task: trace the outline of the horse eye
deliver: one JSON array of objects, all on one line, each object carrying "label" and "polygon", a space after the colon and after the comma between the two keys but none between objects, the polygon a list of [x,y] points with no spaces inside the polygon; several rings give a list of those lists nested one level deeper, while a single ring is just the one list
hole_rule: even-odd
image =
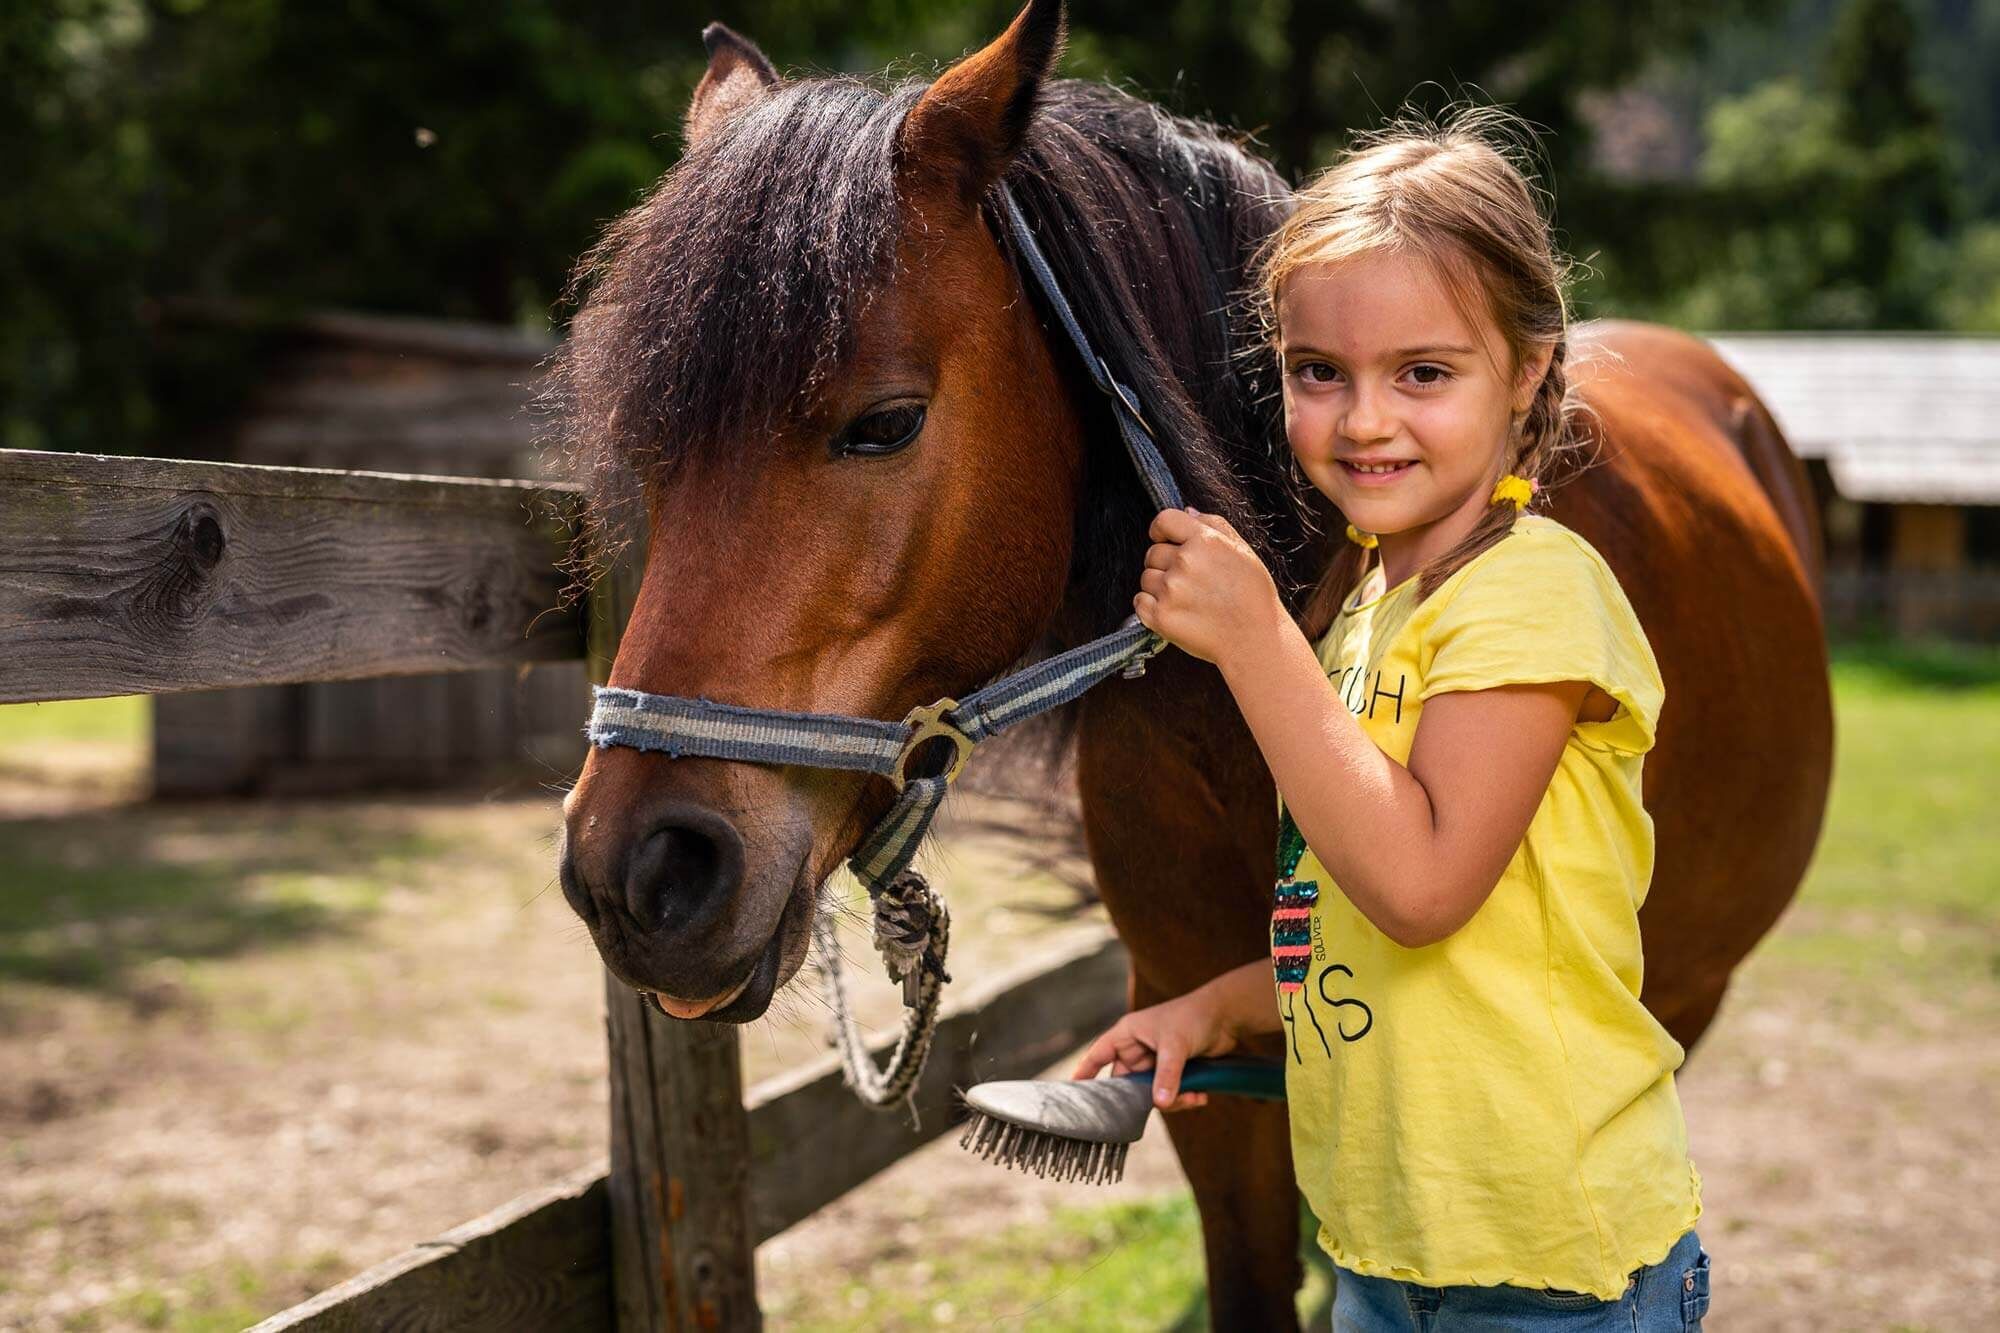
[{"label": "horse eye", "polygon": [[834,444],[837,455],[879,456],[896,452],[911,443],[922,429],[926,415],[926,405],[921,403],[905,403],[866,413],[850,424]]}]

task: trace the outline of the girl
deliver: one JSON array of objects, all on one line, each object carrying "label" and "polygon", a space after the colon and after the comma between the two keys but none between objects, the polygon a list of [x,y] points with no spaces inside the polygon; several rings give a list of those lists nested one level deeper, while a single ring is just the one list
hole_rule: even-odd
[{"label": "girl", "polygon": [[1641,803],[1641,771],[1664,695],[1644,632],[1608,566],[1578,534],[1530,510],[1568,446],[1566,275],[1536,193],[1495,143],[1504,118],[1472,111],[1439,126],[1401,126],[1364,144],[1306,190],[1261,260],[1258,289],[1281,367],[1287,435],[1299,469],[1348,518],[1351,542],[1307,607],[1318,651],[1286,611],[1262,562],[1223,520],[1187,509],[1158,514],[1135,608],[1148,627],[1220,668],[1275,778],[1282,805],[1271,955],[1122,1020],[1089,1048],[1073,1075],[1155,1068],[1156,1099],[1170,1111],[1204,1104],[1204,1094],[1175,1095],[1187,1056],[1226,1053],[1252,1033],[1283,1032],[1295,1167],[1338,1275],[1338,1329],[1698,1329],[1708,1301],[1708,1260],[1692,1230],[1701,1206],[1673,1077],[1684,1052],[1642,1006],[1639,910],[1653,867],[1652,825]]}]

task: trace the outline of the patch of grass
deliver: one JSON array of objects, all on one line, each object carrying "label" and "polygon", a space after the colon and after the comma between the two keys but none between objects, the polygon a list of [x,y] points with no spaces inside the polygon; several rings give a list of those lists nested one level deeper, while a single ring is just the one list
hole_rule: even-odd
[{"label": "patch of grass", "polygon": [[148,1286],[125,1294],[109,1305],[108,1312],[116,1318],[116,1327],[162,1330],[166,1333],[233,1333],[260,1321],[270,1313],[260,1305],[219,1293],[211,1280],[198,1276],[190,1280],[185,1290],[172,1293]]},{"label": "patch of grass", "polygon": [[[771,1304],[771,1324],[795,1333],[828,1333],[832,1330],[912,1330],[963,1324],[983,1328],[1126,1330],[1202,1330],[1209,1327],[1198,1220],[1190,1198],[1182,1195],[1097,1208],[1063,1209],[1045,1224],[1010,1228],[981,1243],[948,1251],[931,1251],[915,1261],[872,1265],[866,1275],[809,1296],[796,1295]],[[1323,1322],[1331,1299],[1330,1266],[1311,1239],[1317,1224],[1301,1209],[1302,1256],[1309,1271],[1298,1302],[1302,1320]]]},{"label": "patch of grass", "polygon": [[1939,645],[1844,647],[1835,654],[1836,760],[1833,788],[1821,844],[1793,912],[1759,953],[1782,964],[1866,978],[1894,978],[1933,992],[2000,976],[2000,839],[1992,836],[1991,809],[2000,779],[2000,649]]},{"label": "patch of grass", "polygon": [[144,746],[150,737],[152,706],[149,696],[135,695],[86,700],[0,705],[0,750],[69,742],[113,742]]},{"label": "patch of grass", "polygon": [[1860,639],[1835,645],[1832,654],[1835,682],[1853,689],[1911,692],[1934,691],[2000,692],[2000,645],[1966,644],[1941,641],[1910,642],[1892,639]]},{"label": "patch of grass", "polygon": [[0,895],[0,978],[79,988],[118,990],[132,969],[162,955],[184,958],[219,957],[341,928],[340,912],[296,894],[262,898],[238,867],[227,865],[166,866],[121,858],[86,867],[30,852],[8,856],[9,865],[34,892]]},{"label": "patch of grass", "polygon": [[186,819],[136,819],[126,811],[0,825],[0,860],[10,892],[0,892],[0,979],[107,991],[122,991],[134,970],[157,958],[214,959],[324,935],[351,932],[381,911],[391,888],[411,882],[416,867],[451,854],[447,841],[413,831],[377,834],[357,845],[338,808],[289,818],[283,828],[242,828],[240,814]]},{"label": "patch of grass", "polygon": [[530,1007],[530,999],[517,991],[489,988],[479,992],[478,997],[480,1003],[490,1010],[501,1013],[517,1013],[526,1012]]},{"label": "patch of grass", "polygon": [[172,1278],[155,1277],[108,1300],[104,1305],[75,1312],[70,1327],[93,1330],[103,1328],[163,1330],[167,1333],[229,1333],[253,1325],[302,1298],[304,1292],[320,1290],[349,1274],[353,1265],[339,1252],[323,1251],[308,1258],[279,1260],[266,1274],[241,1261],[231,1262],[224,1270]]}]

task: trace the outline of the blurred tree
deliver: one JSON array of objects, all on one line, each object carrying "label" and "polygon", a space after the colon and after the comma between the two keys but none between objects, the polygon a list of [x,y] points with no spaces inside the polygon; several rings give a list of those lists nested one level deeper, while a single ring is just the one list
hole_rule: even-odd
[{"label": "blurred tree", "polygon": [[[917,50],[897,68],[922,74],[1001,30],[1017,0],[733,0],[728,4],[467,0],[49,0],[0,9],[0,159],[11,171],[0,219],[0,442],[131,451],[181,442],[185,423],[232,401],[254,369],[240,337],[150,337],[148,320],[173,297],[249,301],[269,310],[334,306],[544,324],[574,256],[676,156],[680,113],[703,64],[699,27],[718,16],[760,41],[781,67],[868,71]],[[1630,7],[1454,0],[1396,6],[1366,0],[1082,0],[1072,5],[1071,75],[1107,78],[1248,132],[1292,174],[1322,162],[1352,126],[1371,125],[1413,93],[1428,107],[1465,93],[1507,102],[1544,127],[1565,227],[1584,254],[1602,253],[1605,299],[1629,309],[1739,322],[1921,320],[1936,302],[1943,123],[1914,68],[1921,32],[1898,0],[1847,0],[1820,79],[1753,90],[1709,117],[1713,140],[1700,180],[1632,183],[1592,174],[1581,94],[1616,87],[1723,32],[1753,45],[1754,23],[1781,11],[1788,26],[1825,31],[1828,0],[1651,0]],[[1961,28],[2000,42],[1999,0],[1922,0]],[[2000,126],[2000,98],[1981,103]],[[1770,52],[1738,63],[1768,69]]]},{"label": "blurred tree", "polygon": [[[706,61],[698,35],[712,6],[623,0],[580,8],[548,0],[355,0],[339,5],[280,0],[57,0],[0,11],[0,156],[12,176],[0,220],[0,443],[120,451],[183,447],[188,427],[233,402],[255,370],[254,334],[182,327],[169,340],[151,336],[165,301],[246,301],[268,314],[325,305],[543,325],[574,257],[675,158],[681,110]],[[889,53],[854,44],[849,29],[898,31],[938,6],[903,0],[758,0],[744,7],[790,60],[875,64]]]},{"label": "blurred tree", "polygon": [[1959,238],[1949,254],[1940,310],[1943,326],[1961,332],[2000,333],[2000,222],[1986,221],[1969,226]]},{"label": "blurred tree", "polygon": [[1918,328],[1938,323],[1952,209],[1947,146],[1938,113],[1917,85],[1914,26],[1902,0],[1847,0],[1824,47],[1822,91],[1787,76],[1711,108],[1701,174],[1710,196],[1727,209],[1717,249],[1692,257],[1670,314],[1698,327]]},{"label": "blurred tree", "polygon": [[152,425],[152,404],[142,382],[122,370],[144,359],[146,339],[134,316],[143,291],[139,270],[151,243],[141,205],[150,157],[143,122],[135,112],[132,84],[124,75],[143,28],[117,0],[70,0],[62,5],[0,6],[0,158],[8,177],[0,205],[0,446],[21,447],[136,439]]}]

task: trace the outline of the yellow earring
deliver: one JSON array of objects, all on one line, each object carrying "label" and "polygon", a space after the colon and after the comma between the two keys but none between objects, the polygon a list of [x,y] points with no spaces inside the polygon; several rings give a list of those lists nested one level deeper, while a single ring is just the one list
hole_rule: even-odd
[{"label": "yellow earring", "polygon": [[1530,503],[1538,488],[1537,483],[1509,472],[1497,482],[1492,492],[1489,503],[1494,504],[1512,502],[1518,511],[1524,510]]},{"label": "yellow earring", "polygon": [[1378,546],[1378,538],[1373,534],[1363,532],[1350,523],[1346,528],[1346,536],[1349,541],[1365,549],[1372,550]]}]

